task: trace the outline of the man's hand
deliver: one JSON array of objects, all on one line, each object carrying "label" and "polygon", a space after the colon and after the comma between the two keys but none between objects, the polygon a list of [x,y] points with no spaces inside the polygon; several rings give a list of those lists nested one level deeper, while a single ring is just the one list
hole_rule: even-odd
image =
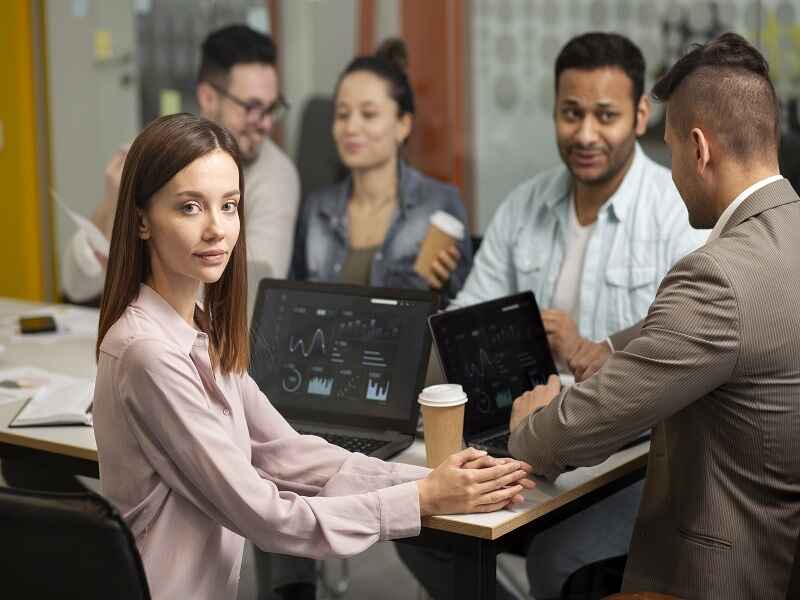
[{"label": "man's hand", "polygon": [[547,309],[540,312],[547,336],[549,344],[557,360],[561,360],[565,362],[574,352],[580,338],[577,326],[574,320],[564,311],[553,309]]},{"label": "man's hand", "polygon": [[118,198],[122,172],[129,147],[126,145],[117,150],[106,165],[104,173],[104,196],[102,201],[98,206],[92,218],[93,222],[105,235],[110,241]]},{"label": "man's hand", "polygon": [[581,337],[573,353],[567,360],[567,364],[570,370],[574,374],[576,383],[587,379],[600,369],[612,352],[611,348],[606,341],[596,342],[591,341]]},{"label": "man's hand", "polygon": [[557,375],[551,375],[546,385],[542,385],[536,386],[533,390],[524,393],[514,401],[511,414],[509,429],[513,432],[522,422],[528,418],[528,415],[538,409],[548,405],[559,393],[561,389],[560,381]]},{"label": "man's hand", "polygon": [[461,256],[459,251],[456,245],[452,245],[439,252],[439,253],[434,259],[431,264],[430,274],[423,276],[432,289],[440,289],[446,285],[451,275],[456,269]]}]

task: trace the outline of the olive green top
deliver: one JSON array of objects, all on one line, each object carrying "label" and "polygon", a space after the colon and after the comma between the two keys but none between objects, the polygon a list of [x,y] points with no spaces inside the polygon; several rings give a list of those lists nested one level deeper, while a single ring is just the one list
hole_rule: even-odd
[{"label": "olive green top", "polygon": [[349,248],[348,253],[345,259],[336,281],[340,283],[346,283],[356,285],[369,285],[372,263],[375,253],[381,248],[377,244],[376,246],[361,248]]}]

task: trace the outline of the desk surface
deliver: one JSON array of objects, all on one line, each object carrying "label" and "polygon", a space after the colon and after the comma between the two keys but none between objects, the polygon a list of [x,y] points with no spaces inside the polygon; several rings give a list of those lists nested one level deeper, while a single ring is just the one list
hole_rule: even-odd
[{"label": "desk surface", "polygon": [[[580,468],[562,475],[553,483],[542,480],[537,481],[537,488],[524,492],[525,501],[512,509],[499,511],[494,513],[431,517],[424,519],[423,525],[430,528],[486,539],[496,539],[624,476],[644,466],[646,462],[649,442],[644,442],[636,446],[620,451],[601,464],[593,467]],[[93,377],[95,373],[94,354],[94,339],[90,337],[73,337],[56,340],[19,339],[13,335],[13,323],[18,315],[38,309],[59,310],[63,308],[4,299],[0,298],[0,342],[5,348],[0,354],[0,369],[18,366],[34,366],[73,375]],[[92,461],[98,460],[93,429],[86,427],[45,427],[9,429],[7,425],[23,404],[20,401],[0,406],[0,442]],[[424,443],[417,441],[397,457],[395,461],[421,465],[425,463]]]}]

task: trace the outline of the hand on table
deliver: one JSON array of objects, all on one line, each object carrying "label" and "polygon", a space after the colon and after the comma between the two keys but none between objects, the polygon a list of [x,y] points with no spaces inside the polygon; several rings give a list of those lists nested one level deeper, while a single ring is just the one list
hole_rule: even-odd
[{"label": "hand on table", "polygon": [[452,455],[423,479],[417,481],[421,515],[492,512],[522,501],[520,493],[523,489],[531,489],[535,484],[527,478],[531,469],[530,465],[513,459],[495,458],[473,448],[468,448]]},{"label": "hand on table", "polygon": [[528,415],[538,409],[548,405],[559,393],[561,389],[559,378],[557,375],[550,375],[547,384],[537,386],[532,390],[524,393],[514,400],[510,419],[509,430],[513,432],[524,421],[528,418]]}]

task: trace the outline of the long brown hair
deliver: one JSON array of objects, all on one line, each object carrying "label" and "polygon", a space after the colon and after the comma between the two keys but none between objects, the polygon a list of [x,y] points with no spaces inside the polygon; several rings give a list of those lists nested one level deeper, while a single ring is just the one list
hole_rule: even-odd
[{"label": "long brown hair", "polygon": [[217,149],[227,152],[235,161],[239,174],[240,201],[238,207],[240,234],[228,264],[219,280],[205,285],[205,324],[210,342],[211,361],[224,373],[247,371],[249,360],[249,345],[246,320],[246,255],[244,210],[245,188],[237,142],[226,129],[204,118],[183,113],[162,117],[149,124],[134,141],[125,160],[112,233],[106,279],[101,303],[96,358],[99,358],[100,346],[106,333],[138,295],[141,285],[150,275],[151,269],[146,242],[139,237],[137,209],[145,212],[152,197],[180,171],[199,158]]}]

